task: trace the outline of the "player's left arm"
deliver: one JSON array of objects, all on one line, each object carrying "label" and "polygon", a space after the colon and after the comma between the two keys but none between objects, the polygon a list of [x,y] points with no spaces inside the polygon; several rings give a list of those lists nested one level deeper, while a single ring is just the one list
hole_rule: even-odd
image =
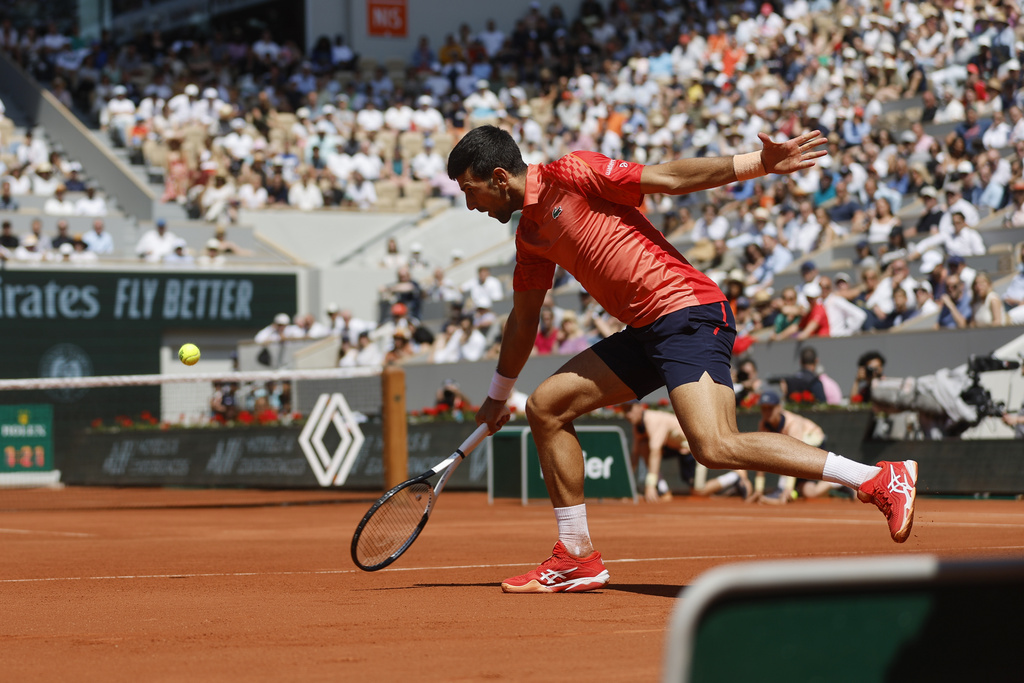
[{"label": "player's left arm", "polygon": [[[827,150],[816,149],[828,141],[815,130],[777,144],[765,133],[758,133],[763,145],[762,151],[743,155],[720,157],[687,158],[644,167],[640,178],[641,190],[644,194],[659,193],[678,195],[719,187],[739,180],[773,173],[787,175],[813,166],[816,159],[826,155]],[[750,168],[752,163],[757,170],[744,173],[743,168]],[[760,155],[758,159],[750,155]]]}]

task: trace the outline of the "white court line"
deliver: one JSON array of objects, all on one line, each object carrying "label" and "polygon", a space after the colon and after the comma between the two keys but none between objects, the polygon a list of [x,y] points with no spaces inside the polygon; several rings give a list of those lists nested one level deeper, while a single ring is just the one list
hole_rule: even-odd
[{"label": "white court line", "polygon": [[[17,583],[154,579],[212,578],[333,575],[365,573],[355,569],[328,569],[320,570],[254,572],[184,573],[140,575],[126,575],[0,579],[0,583]],[[860,551],[831,552],[813,555],[785,553],[763,554],[733,554],[643,558],[605,559],[606,564],[711,560],[738,560],[763,558],[824,557],[878,555],[877,551]],[[493,569],[532,566],[536,563],[505,563],[392,568],[384,569],[380,573],[478,569]],[[999,550],[1024,550],[1024,545],[1009,546],[980,546],[955,548],[956,551]],[[934,553],[948,553],[951,548],[923,549],[914,548],[913,554]]]},{"label": "white court line", "polygon": [[71,532],[36,530],[18,529],[0,528],[0,533],[19,534],[29,535],[33,534],[50,535],[87,538],[96,536],[94,534]]},{"label": "white court line", "polygon": [[[710,520],[786,522],[800,522],[826,524],[875,525],[879,524],[879,519],[854,519],[834,517],[813,517],[742,515],[701,515],[698,520]],[[1017,528],[1024,528],[1024,522],[1018,524],[1004,523],[960,522],[948,522],[927,520],[918,515],[915,519],[916,523],[933,527],[987,527],[998,528],[1002,527]],[[645,514],[641,516],[651,519],[666,519],[666,515]]]}]

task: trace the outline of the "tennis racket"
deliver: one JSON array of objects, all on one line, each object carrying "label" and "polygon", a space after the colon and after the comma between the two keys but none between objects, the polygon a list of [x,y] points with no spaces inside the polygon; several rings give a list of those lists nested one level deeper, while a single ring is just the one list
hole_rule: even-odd
[{"label": "tennis racket", "polygon": [[[411,546],[425,526],[437,500],[447,481],[464,458],[485,439],[488,433],[488,426],[482,423],[465,442],[449,457],[428,471],[393,488],[383,495],[369,510],[358,525],[351,543],[351,555],[355,564],[364,571],[376,571],[388,566],[397,559]],[[434,486],[427,480],[440,473],[441,477]]]}]

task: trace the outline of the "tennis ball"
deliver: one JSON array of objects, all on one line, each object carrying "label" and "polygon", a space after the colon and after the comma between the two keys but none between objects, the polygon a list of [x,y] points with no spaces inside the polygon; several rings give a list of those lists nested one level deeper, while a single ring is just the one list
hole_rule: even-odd
[{"label": "tennis ball", "polygon": [[185,343],[179,350],[178,356],[182,363],[189,366],[195,365],[200,360],[200,350],[196,345],[189,343]]}]

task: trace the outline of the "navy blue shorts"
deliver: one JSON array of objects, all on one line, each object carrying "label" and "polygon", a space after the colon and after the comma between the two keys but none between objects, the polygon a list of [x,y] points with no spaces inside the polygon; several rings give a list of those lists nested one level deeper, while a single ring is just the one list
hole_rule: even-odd
[{"label": "navy blue shorts", "polygon": [[731,387],[731,354],[736,335],[734,316],[727,302],[717,302],[687,308],[665,315],[649,325],[638,328],[628,327],[602,340],[591,347],[606,364],[640,399],[664,385],[670,392],[676,387],[698,381],[706,371],[716,383]]}]

